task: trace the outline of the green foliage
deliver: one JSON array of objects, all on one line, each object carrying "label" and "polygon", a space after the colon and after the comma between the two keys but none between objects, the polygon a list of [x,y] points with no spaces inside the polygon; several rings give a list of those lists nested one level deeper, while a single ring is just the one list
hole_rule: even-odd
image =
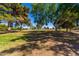
[{"label": "green foliage", "polygon": [[0,31],[6,31],[8,27],[9,26],[7,26],[4,24],[0,24]]},{"label": "green foliage", "polygon": [[[48,3],[47,4],[32,4],[32,6],[33,7],[31,12],[33,15],[35,19],[35,23],[37,23],[36,27],[37,26],[37,28],[41,28],[44,24],[47,25],[49,21],[51,21],[53,19],[54,14],[57,11],[55,10],[56,8],[55,8],[55,4],[48,4]],[[51,20],[50,20],[51,19]]]},{"label": "green foliage", "polygon": [[12,27],[12,30],[20,30],[20,28],[18,27]]},{"label": "green foliage", "polygon": [[[75,9],[78,4],[59,4],[57,12],[58,12],[58,16],[60,17],[56,18],[56,19],[54,24],[59,27],[70,28],[76,27],[75,26],[76,19],[78,19],[78,17],[79,11],[78,13],[77,9]],[[76,11],[77,11],[77,12],[76,13]]]},{"label": "green foliage", "polygon": [[[4,20],[8,21],[9,25],[8,23],[8,26],[12,25],[10,24],[17,21],[18,20],[19,20],[19,22],[20,24],[18,25],[23,24],[23,23],[30,26],[31,23],[29,19],[28,18],[29,8],[25,7],[27,6],[22,6],[21,3],[3,3],[1,4],[0,5],[0,20]],[[16,18],[18,17],[18,19]]]},{"label": "green foliage", "polygon": [[[75,23],[79,18],[79,9],[78,11],[79,7],[79,4],[70,3],[72,4],[69,3],[65,4],[66,3],[54,4],[50,4],[46,3],[48,4],[32,4],[33,8],[32,7],[32,12],[31,12],[33,15],[35,19],[35,21],[37,24],[37,28],[41,28],[44,24],[46,24],[50,22],[52,22],[56,29],[57,26],[57,28],[61,27],[66,28],[71,28],[75,27]],[[77,23],[78,23],[78,22],[77,21]],[[64,25],[63,26],[63,24],[64,24]]]}]

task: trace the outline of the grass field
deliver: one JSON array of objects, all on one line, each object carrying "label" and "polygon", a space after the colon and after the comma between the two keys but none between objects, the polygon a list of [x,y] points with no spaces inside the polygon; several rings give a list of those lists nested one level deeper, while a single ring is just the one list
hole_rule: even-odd
[{"label": "grass field", "polygon": [[10,33],[0,34],[0,55],[7,55],[18,56],[16,55],[20,56],[33,55],[39,55],[37,56],[42,55],[42,56],[46,55],[50,55],[48,56],[54,55],[56,56],[57,55],[61,56],[59,55],[66,55],[64,56],[69,55],[79,55],[79,39],[78,41],[79,37],[79,34],[74,33],[70,32],[56,32],[49,30],[51,31],[47,30],[45,31],[23,31]]},{"label": "grass field", "polygon": [[23,35],[23,33],[18,33],[20,32],[16,33],[12,33],[0,34],[0,51],[11,48],[12,47],[14,47],[21,44],[24,44],[25,41],[21,39],[18,40],[14,42],[10,41],[14,39],[15,39]]}]

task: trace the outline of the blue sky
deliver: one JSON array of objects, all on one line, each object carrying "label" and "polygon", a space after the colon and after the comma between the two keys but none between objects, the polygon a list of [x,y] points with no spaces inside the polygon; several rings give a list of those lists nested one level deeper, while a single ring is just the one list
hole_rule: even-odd
[{"label": "blue sky", "polygon": [[[30,15],[28,16],[30,19],[33,25],[34,27],[35,25],[34,20],[34,16],[33,18],[32,14],[28,14]],[[31,3],[23,3],[22,5],[26,6],[26,7],[30,8],[30,12],[32,8],[32,7]],[[55,27],[51,24],[53,23],[48,23],[47,27],[48,26],[50,28]]]}]

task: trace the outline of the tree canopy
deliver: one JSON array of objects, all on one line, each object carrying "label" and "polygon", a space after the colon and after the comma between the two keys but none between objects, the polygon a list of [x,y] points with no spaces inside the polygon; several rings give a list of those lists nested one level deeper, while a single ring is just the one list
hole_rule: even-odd
[{"label": "tree canopy", "polygon": [[62,27],[63,28],[73,28],[73,27],[77,25],[75,24],[79,24],[74,22],[78,21],[76,22],[78,22],[79,16],[79,9],[78,11],[79,7],[79,4],[71,3],[72,4],[68,3],[67,4],[63,3],[57,4],[58,3],[54,4],[55,3],[51,4],[48,4],[50,3],[44,4],[45,3],[41,4],[32,4],[32,13],[35,19],[35,21],[37,24],[38,26],[39,24],[39,28],[41,26],[42,28],[43,25],[49,23],[47,22],[51,22],[55,27],[56,28]]}]

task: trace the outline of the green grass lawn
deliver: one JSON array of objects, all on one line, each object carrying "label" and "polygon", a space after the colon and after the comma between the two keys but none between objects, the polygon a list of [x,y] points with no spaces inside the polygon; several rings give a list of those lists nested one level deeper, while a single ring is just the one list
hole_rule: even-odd
[{"label": "green grass lawn", "polygon": [[21,37],[23,34],[24,33],[9,33],[5,34],[0,34],[0,51],[8,49],[12,47],[14,47],[21,44],[24,44],[25,41],[21,39],[17,40],[12,42],[11,40]]},{"label": "green grass lawn", "polygon": [[[44,30],[38,30],[40,31],[34,30],[28,30],[30,31],[26,30],[28,31],[23,31],[12,33],[10,33],[0,34],[0,51],[6,50],[12,48],[26,43],[25,39],[24,41],[23,38],[20,38],[21,37],[25,34],[27,34],[32,31],[36,31],[40,33],[40,32]],[[17,39],[18,38],[20,39],[13,41],[10,40]],[[47,31],[47,30],[46,29],[46,31]],[[26,39],[27,39],[27,38],[26,37]]]}]

